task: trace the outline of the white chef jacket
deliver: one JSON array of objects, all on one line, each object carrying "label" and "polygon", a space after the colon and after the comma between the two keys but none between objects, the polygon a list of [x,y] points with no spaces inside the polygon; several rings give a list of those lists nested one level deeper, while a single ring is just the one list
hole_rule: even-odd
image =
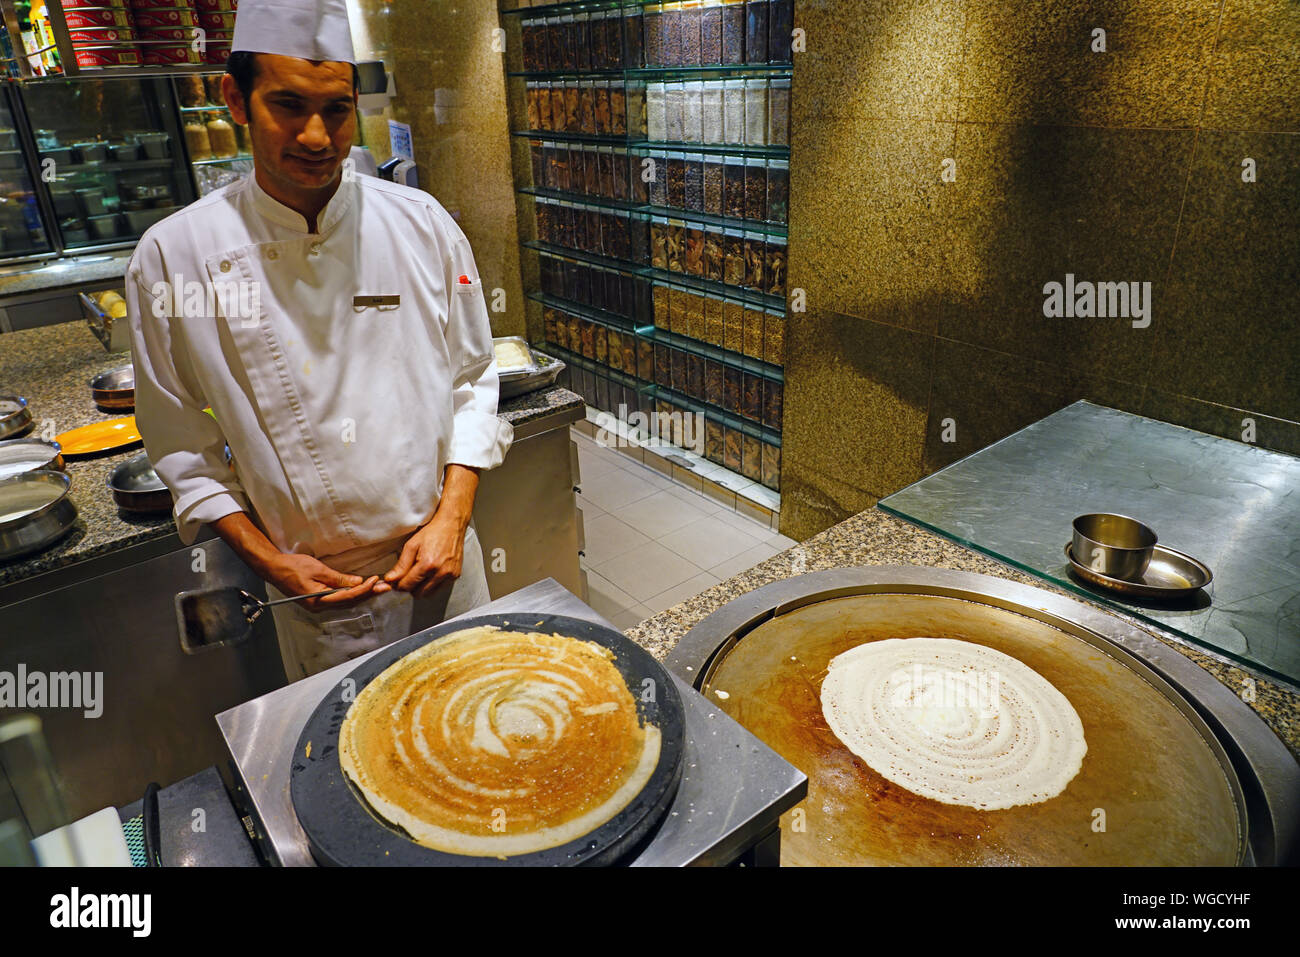
[{"label": "white chef jacket", "polygon": [[[126,288],[136,382],[136,416],[149,458],[175,499],[174,511],[182,542],[192,543],[200,525],[244,509],[279,549],[319,557],[376,553],[430,521],[439,499],[444,468],[449,462],[487,470],[502,463],[514,434],[497,416],[498,378],[486,306],[469,242],[442,205],[422,191],[364,176],[346,179],[318,217],[318,233],[310,233],[305,217],[269,196],[251,174],[170,216],[144,234],[129,265]],[[398,305],[369,306],[354,297],[400,296]]]}]

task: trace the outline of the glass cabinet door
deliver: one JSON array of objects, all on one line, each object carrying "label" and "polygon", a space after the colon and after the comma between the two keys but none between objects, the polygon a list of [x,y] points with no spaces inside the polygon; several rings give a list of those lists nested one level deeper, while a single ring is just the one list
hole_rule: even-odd
[{"label": "glass cabinet door", "polygon": [[7,258],[19,258],[53,251],[53,245],[42,221],[38,200],[22,146],[22,135],[14,119],[14,114],[7,97],[0,96],[0,256]]},{"label": "glass cabinet door", "polygon": [[21,98],[35,143],[39,181],[46,191],[65,249],[128,243],[138,239],[149,227],[194,200],[193,182],[184,160],[170,84],[160,79],[109,78],[41,81],[22,85]]}]

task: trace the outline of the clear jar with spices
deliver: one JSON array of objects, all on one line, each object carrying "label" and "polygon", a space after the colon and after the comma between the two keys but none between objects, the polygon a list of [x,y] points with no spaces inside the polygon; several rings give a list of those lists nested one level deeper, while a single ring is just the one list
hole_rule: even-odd
[{"label": "clear jar with spices", "polygon": [[682,93],[683,127],[681,140],[685,142],[698,143],[704,140],[703,96],[705,85],[701,80],[682,83]]},{"label": "clear jar with spices", "polygon": [[214,156],[207,126],[201,114],[191,114],[186,118],[183,131],[190,160],[199,160],[210,159]]},{"label": "clear jar with spices", "polygon": [[785,298],[787,283],[787,268],[788,262],[786,242],[778,237],[769,237],[766,244],[764,255],[764,291],[770,295]]},{"label": "clear jar with spices", "polygon": [[788,223],[789,199],[789,162],[785,160],[773,160],[768,163],[767,172],[767,221],[784,226]]},{"label": "clear jar with spices", "polygon": [[722,63],[722,7],[714,1],[700,10],[700,57],[699,61],[701,65],[713,65]]},{"label": "clear jar with spices", "polygon": [[745,41],[745,61],[751,64],[765,64],[768,60],[769,0],[746,0],[745,7],[746,20]]},{"label": "clear jar with spices", "polygon": [[646,116],[647,138],[655,142],[662,142],[667,140],[666,97],[666,83],[647,83],[645,87],[646,93]]},{"label": "clear jar with spices", "polygon": [[701,82],[702,142],[712,144],[720,144],[724,142],[724,116],[723,83],[716,81]]},{"label": "clear jar with spices", "polygon": [[780,78],[769,81],[768,98],[769,113],[768,122],[768,142],[772,145],[789,146],[790,139],[791,82],[788,78]]},{"label": "clear jar with spices", "polygon": [[764,325],[764,335],[763,358],[765,362],[778,366],[784,366],[784,349],[785,327],[787,319],[783,313],[769,312],[765,314]]},{"label": "clear jar with spices", "polygon": [[767,173],[764,160],[757,158],[751,158],[745,161],[744,170],[744,218],[754,222],[764,222],[767,218]]},{"label": "clear jar with spices", "polygon": [[749,79],[744,82],[745,135],[744,142],[749,145],[766,145],[768,141],[767,127],[769,110],[768,81],[764,79]]},{"label": "clear jar with spices", "polygon": [[721,41],[722,57],[721,62],[725,65],[737,65],[745,63],[745,44],[746,20],[744,0],[726,0],[722,8],[722,36]]},{"label": "clear jar with spices", "polygon": [[723,141],[728,144],[738,145],[746,143],[745,106],[745,80],[725,80],[723,84]]},{"label": "clear jar with spices", "polygon": [[665,139],[670,142],[680,142],[684,141],[685,121],[684,113],[686,96],[683,83],[678,82],[666,83],[665,100]]}]

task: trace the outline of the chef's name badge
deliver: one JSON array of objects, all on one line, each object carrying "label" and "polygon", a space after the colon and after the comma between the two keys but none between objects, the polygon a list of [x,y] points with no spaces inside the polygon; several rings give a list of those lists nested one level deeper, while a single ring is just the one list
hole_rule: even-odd
[{"label": "chef's name badge", "polygon": [[376,308],[381,310],[397,308],[400,304],[400,295],[394,294],[392,295],[361,295],[353,297],[353,309],[359,311],[372,308]]}]

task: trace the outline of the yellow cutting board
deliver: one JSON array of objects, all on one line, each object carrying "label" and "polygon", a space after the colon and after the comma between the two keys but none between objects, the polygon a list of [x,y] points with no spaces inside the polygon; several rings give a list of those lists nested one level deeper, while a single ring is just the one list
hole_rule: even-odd
[{"label": "yellow cutting board", "polygon": [[134,415],[95,423],[57,435],[56,439],[62,447],[63,455],[82,455],[103,452],[124,447],[141,440]]}]

